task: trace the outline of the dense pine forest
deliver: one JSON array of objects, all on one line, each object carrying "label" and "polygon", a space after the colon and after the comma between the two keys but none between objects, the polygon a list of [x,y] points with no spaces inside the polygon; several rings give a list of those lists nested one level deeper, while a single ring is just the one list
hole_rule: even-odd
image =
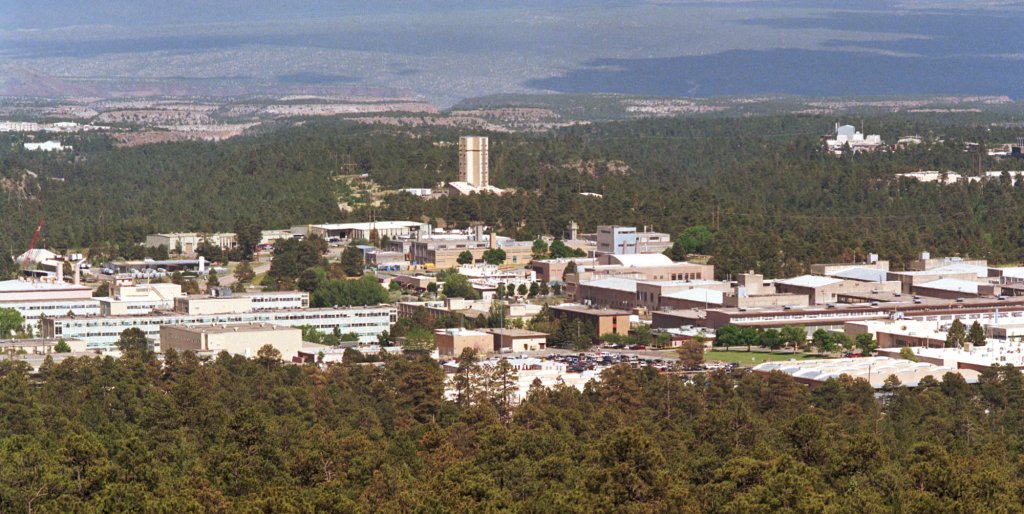
[{"label": "dense pine forest", "polygon": [[[836,119],[820,116],[784,116],[672,119],[586,124],[544,134],[491,134],[491,183],[515,190],[502,198],[485,196],[451,197],[425,201],[404,193],[385,197],[382,205],[352,200],[352,187],[338,177],[364,174],[381,188],[428,187],[456,177],[458,132],[447,129],[369,126],[331,119],[286,123],[221,143],[186,142],[116,149],[102,134],[69,138],[76,151],[45,155],[20,150],[21,135],[6,135],[0,150],[0,247],[16,254],[24,248],[40,218],[45,218],[44,243],[52,247],[114,248],[139,243],[146,233],[176,230],[229,231],[241,217],[267,228],[328,221],[415,218],[457,227],[483,221],[507,235],[528,239],[540,234],[561,235],[569,220],[576,220],[585,231],[607,223],[644,225],[675,234],[695,226],[706,226],[717,236],[710,251],[721,275],[754,268],[774,277],[802,272],[810,263],[846,259],[874,251],[892,260],[895,269],[919,251],[987,257],[995,263],[1019,262],[1024,222],[1024,185],[1013,186],[1004,180],[946,186],[894,179],[894,173],[924,170],[946,170],[972,176],[980,170],[1023,169],[1021,159],[985,157],[983,147],[1013,141],[1024,131],[991,114],[934,115],[896,114],[856,120],[891,144],[904,135],[919,134],[926,143],[887,153],[836,157],[821,153],[820,137],[831,132]],[[355,205],[355,212],[341,213],[339,200]],[[965,151],[964,142],[981,142],[981,150]]]},{"label": "dense pine forest", "polygon": [[980,386],[967,386],[957,374],[926,380],[917,389],[891,388],[878,396],[864,381],[831,380],[812,392],[787,376],[716,372],[690,380],[620,365],[581,392],[572,388],[534,389],[522,404],[509,408],[498,380],[485,380],[465,362],[457,402],[442,398],[443,377],[437,363],[422,357],[391,357],[381,364],[343,364],[322,371],[313,366],[281,365],[268,356],[250,360],[225,354],[203,364],[191,354],[168,354],[164,367],[138,353],[124,358],[73,358],[45,368],[35,377],[9,362],[0,364],[0,512],[576,512],[869,513],[1020,512],[1024,503],[1024,381],[1018,369],[998,369],[984,374]]}]

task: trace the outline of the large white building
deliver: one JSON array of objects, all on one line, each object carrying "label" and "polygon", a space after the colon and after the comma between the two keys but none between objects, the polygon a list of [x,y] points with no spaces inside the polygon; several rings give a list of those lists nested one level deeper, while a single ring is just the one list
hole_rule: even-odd
[{"label": "large white building", "polygon": [[880,136],[876,134],[872,135],[866,135],[861,132],[857,131],[855,127],[851,125],[845,125],[839,126],[837,123],[836,130],[836,135],[834,139],[827,139],[825,143],[828,150],[837,155],[841,155],[844,147],[848,145],[851,150],[855,153],[869,151],[874,151],[882,147],[883,143]]},{"label": "large white building", "polygon": [[100,302],[92,297],[92,289],[84,286],[52,281],[9,280],[0,282],[0,308],[11,308],[17,310],[25,319],[26,325],[35,326],[41,317],[52,317],[72,315],[77,316],[94,316],[100,314]]},{"label": "large white building", "polygon": [[125,316],[61,317],[43,319],[40,324],[42,337],[59,338],[74,338],[84,340],[89,350],[113,350],[121,333],[128,328],[139,328],[151,339],[158,340],[161,325],[206,325],[232,323],[268,323],[295,327],[308,325],[323,333],[332,333],[336,327],[342,334],[355,333],[361,342],[368,343],[376,342],[379,334],[390,329],[397,316],[397,309],[389,304],[380,306],[284,310],[235,313],[206,314],[154,313],[145,315]]}]

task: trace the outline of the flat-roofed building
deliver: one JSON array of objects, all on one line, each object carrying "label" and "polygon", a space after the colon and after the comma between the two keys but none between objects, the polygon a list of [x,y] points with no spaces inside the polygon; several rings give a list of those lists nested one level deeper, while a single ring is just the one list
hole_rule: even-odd
[{"label": "flat-roofed building", "polygon": [[23,317],[27,325],[33,326],[43,317],[67,316],[69,313],[76,316],[91,316],[100,314],[100,302],[92,296],[92,291],[90,287],[54,281],[19,280],[0,281],[0,308],[10,308],[19,312]]},{"label": "flat-roofed building", "polygon": [[891,271],[887,273],[887,281],[900,281],[903,293],[912,293],[917,285],[944,279],[952,279],[970,281],[976,281],[986,279],[988,275],[988,268],[980,267],[972,265],[958,264],[924,270],[895,272]]},{"label": "flat-roofed building", "polygon": [[510,353],[541,350],[546,348],[548,335],[546,333],[514,328],[488,328],[480,331],[493,335],[494,341],[493,352]]},{"label": "flat-roofed building", "polygon": [[835,302],[837,295],[846,293],[867,291],[880,292],[899,292],[901,288],[900,282],[890,281],[877,283],[873,282],[865,282],[857,280],[848,280],[832,277],[812,275],[805,275],[797,277],[780,280],[774,282],[776,292],[803,295],[807,296],[811,304],[823,304]]},{"label": "flat-roofed building", "polygon": [[900,320],[874,320],[847,322],[844,326],[844,332],[853,339],[860,334],[871,334],[878,343],[879,348],[897,348],[906,346],[915,347],[943,347],[948,333],[941,329],[938,322],[902,319]]},{"label": "flat-roofed building", "polygon": [[409,221],[379,221],[373,222],[323,224],[305,225],[292,227],[291,232],[296,235],[311,236],[317,236],[325,240],[332,240],[349,241],[357,239],[372,241],[374,237],[383,238],[410,237],[428,233],[430,227],[424,223]]},{"label": "flat-roofed building", "polygon": [[547,282],[562,282],[565,271],[571,262],[575,262],[577,267],[595,265],[597,261],[595,258],[575,258],[546,259],[540,260],[532,260],[527,266],[536,273],[538,281]]},{"label": "flat-roofed building", "polygon": [[979,372],[968,369],[960,369],[955,366],[938,365],[928,362],[917,362],[886,357],[863,357],[859,358],[829,359],[802,361],[785,361],[767,362],[753,367],[753,372],[766,373],[780,372],[791,376],[797,381],[815,388],[829,379],[837,379],[842,376],[866,380],[874,389],[882,389],[891,375],[895,376],[903,387],[915,387],[926,377],[932,377],[939,382],[946,373],[958,374],[969,384],[979,383]]},{"label": "flat-roofed building", "polygon": [[458,357],[465,349],[470,348],[474,349],[481,355],[493,353],[494,339],[492,335],[484,332],[459,328],[435,330],[434,337],[438,352],[441,357]]},{"label": "flat-roofed building", "polygon": [[114,349],[121,332],[128,328],[139,328],[151,339],[158,340],[160,325],[198,325],[240,323],[269,323],[297,327],[307,325],[325,334],[331,333],[336,329],[342,334],[355,334],[362,343],[374,343],[382,332],[389,331],[397,316],[395,307],[390,305],[363,307],[321,308],[213,314],[152,313],[144,315],[128,316],[59,317],[42,319],[40,323],[41,338],[73,338],[85,340],[88,349],[106,351]]},{"label": "flat-roofed building", "polygon": [[[10,339],[8,340],[0,340],[0,355],[5,355],[12,356],[29,354],[30,355],[47,355],[57,353],[55,347],[62,339]],[[63,341],[67,344],[71,352],[86,352],[86,342],[75,339],[64,339]]]},{"label": "flat-roofed building", "polygon": [[213,233],[184,232],[180,233],[167,233],[151,234],[146,237],[145,246],[153,248],[164,246],[170,251],[180,251],[184,253],[194,253],[204,240],[224,249],[234,248],[237,244],[237,236],[233,233]]},{"label": "flat-roofed building", "polygon": [[195,325],[161,325],[159,331],[161,351],[165,352],[170,349],[200,353],[209,352],[218,353],[222,351],[251,358],[256,357],[259,350],[265,345],[269,345],[280,352],[283,360],[290,361],[297,356],[303,345],[301,329],[269,323],[233,323],[229,324]]},{"label": "flat-roofed building", "polygon": [[100,315],[104,316],[119,315],[142,314],[160,310],[172,310],[174,305],[174,299],[183,296],[180,285],[171,283],[129,284],[121,284],[115,281],[111,288],[111,296],[97,298],[100,304]]},{"label": "flat-roofed building", "polygon": [[909,271],[922,271],[953,266],[966,266],[974,268],[983,268],[987,269],[988,265],[987,260],[983,259],[967,259],[959,257],[940,257],[932,258],[929,252],[921,252],[918,259],[912,260],[907,263],[906,268]]},{"label": "flat-roofed building", "polygon": [[630,327],[630,312],[621,310],[594,308],[589,306],[576,304],[562,304],[549,307],[553,315],[561,319],[569,321],[579,320],[590,325],[596,338],[606,334],[614,334],[627,335]]},{"label": "flat-roofed building", "polygon": [[890,271],[889,261],[885,260],[878,260],[876,254],[870,254],[867,262],[843,263],[830,263],[812,264],[810,268],[810,273],[814,275],[834,276],[853,269],[867,269],[879,271]]},{"label": "flat-roofed building", "polygon": [[913,291],[916,295],[947,299],[972,298],[983,296],[996,296],[1000,294],[1000,286],[992,284],[979,282],[975,280],[967,280],[952,278],[945,278],[913,285]]}]

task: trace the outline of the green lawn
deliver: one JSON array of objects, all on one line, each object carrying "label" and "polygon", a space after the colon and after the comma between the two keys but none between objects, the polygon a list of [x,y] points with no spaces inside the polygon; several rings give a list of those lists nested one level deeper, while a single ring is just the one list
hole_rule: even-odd
[{"label": "green lawn", "polygon": [[715,361],[735,362],[741,365],[754,365],[769,361],[784,361],[793,359],[798,360],[814,359],[825,358],[821,355],[801,352],[793,353],[786,351],[779,351],[774,353],[759,351],[748,352],[744,350],[734,351],[716,351],[705,352],[704,357],[706,362]]}]

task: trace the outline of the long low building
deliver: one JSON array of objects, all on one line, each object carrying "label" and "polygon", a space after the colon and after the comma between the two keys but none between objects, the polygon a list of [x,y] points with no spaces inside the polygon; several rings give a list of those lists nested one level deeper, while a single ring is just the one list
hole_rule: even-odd
[{"label": "long low building", "polygon": [[160,346],[162,352],[172,348],[177,351],[208,352],[218,353],[222,351],[251,358],[255,356],[264,345],[269,345],[281,353],[283,359],[289,361],[297,357],[303,345],[301,329],[270,323],[238,323],[236,324],[190,325],[162,325],[159,330]]},{"label": "long low building", "polygon": [[845,375],[855,379],[863,379],[876,389],[882,389],[889,378],[893,376],[900,381],[901,386],[916,387],[926,376],[941,381],[946,373],[960,374],[967,383],[977,383],[979,375],[977,371],[949,366],[938,365],[928,362],[921,362],[883,357],[866,357],[864,358],[829,359],[803,361],[783,361],[767,362],[754,367],[752,371],[762,373],[780,372],[791,376],[799,382],[815,387],[832,378],[838,378]]},{"label": "long low building", "polygon": [[347,241],[359,239],[370,241],[375,237],[380,238],[386,237],[391,238],[417,235],[430,232],[428,224],[410,221],[379,221],[374,222],[319,224],[292,227],[291,232],[296,235],[309,236],[317,236],[326,240],[340,240]]},{"label": "long low building", "polygon": [[70,314],[77,316],[94,316],[100,314],[100,302],[92,296],[91,287],[51,281],[7,280],[0,282],[0,308],[10,308],[18,311],[25,319],[27,325],[34,326],[41,318],[63,316]]},{"label": "long low building", "polygon": [[818,328],[841,331],[845,322],[884,319],[904,319],[928,321],[952,321],[955,317],[968,324],[976,320],[983,324],[998,319],[1003,320],[1024,319],[1024,297],[992,298],[968,298],[960,300],[947,300],[931,298],[914,298],[890,294],[858,294],[859,303],[840,303],[821,306],[797,306],[778,308],[714,308],[706,310],[681,310],[652,312],[655,328],[668,328],[691,325],[715,329],[728,324],[764,328],[777,328],[789,325],[803,326],[810,332]]},{"label": "long low building", "polygon": [[357,335],[360,342],[375,343],[382,332],[389,331],[398,316],[394,306],[382,306],[264,311],[237,313],[205,314],[158,313],[135,316],[60,317],[43,319],[40,324],[41,336],[45,338],[74,338],[86,341],[87,349],[107,351],[114,349],[121,332],[129,328],[140,328],[148,337],[157,340],[161,325],[205,325],[235,323],[271,323],[294,327],[308,325],[323,333],[330,333],[337,329],[341,334],[353,333]]}]

